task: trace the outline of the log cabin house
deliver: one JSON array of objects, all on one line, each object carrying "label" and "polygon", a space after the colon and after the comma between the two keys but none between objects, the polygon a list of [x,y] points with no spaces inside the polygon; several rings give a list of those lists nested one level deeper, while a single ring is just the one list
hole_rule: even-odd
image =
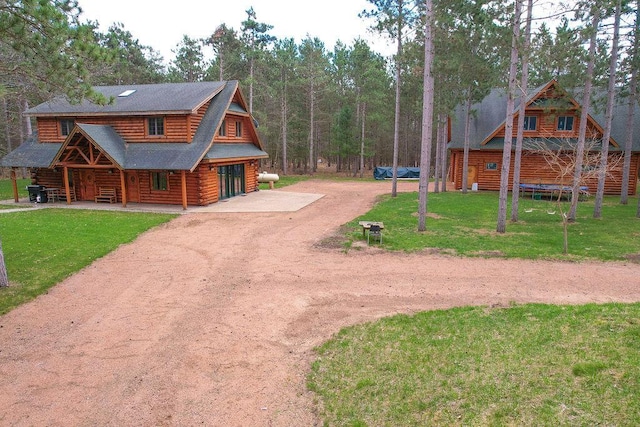
[{"label": "log cabin house", "polygon": [[15,168],[20,167],[31,168],[32,184],[59,191],[48,194],[72,204],[74,200],[89,201],[105,201],[122,203],[181,204],[185,210],[190,205],[206,205],[258,189],[259,160],[268,157],[257,132],[256,126],[236,81],[223,81],[94,87],[114,102],[100,106],[87,101],[74,105],[61,97],[29,109],[25,114],[36,119],[37,132],[20,146],[2,159],[0,165]]},{"label": "log cabin house", "polygon": [[[538,143],[557,147],[577,140],[580,121],[580,105],[574,97],[560,87],[557,81],[553,80],[533,90],[526,101],[523,151],[521,162],[520,182],[524,185],[557,184],[572,185],[548,167],[543,155],[527,151],[527,145]],[[468,187],[472,188],[474,182],[479,190],[499,190],[504,140],[507,96],[504,90],[495,89],[480,102],[472,106],[473,115],[470,120],[470,144],[468,162]],[[456,189],[462,189],[462,178],[466,107],[460,107],[451,123],[450,141],[448,145],[450,153],[450,178]],[[614,107],[611,136],[609,142],[609,158],[623,155],[627,136],[627,117],[628,105],[626,101]],[[635,121],[633,125],[633,142],[629,183],[629,195],[636,195],[640,160],[640,112],[636,103]],[[587,125],[587,139],[602,140],[605,121],[604,106],[590,113]],[[621,194],[622,172],[620,168],[612,171],[605,183],[605,194]],[[519,105],[516,101],[514,118],[513,151],[515,148]],[[597,187],[597,179],[586,183],[590,193],[595,194]],[[514,161],[512,155],[509,182],[511,187]]]}]

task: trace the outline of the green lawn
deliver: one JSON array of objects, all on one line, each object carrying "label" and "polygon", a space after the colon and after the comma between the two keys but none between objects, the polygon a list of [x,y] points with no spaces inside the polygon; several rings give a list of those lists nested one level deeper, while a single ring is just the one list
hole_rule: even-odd
[{"label": "green lawn", "polygon": [[[0,209],[14,208],[15,206],[11,204],[14,198],[13,191],[12,181],[8,179],[0,179],[0,201],[7,200],[11,200],[11,203],[7,205],[0,205]],[[18,179],[17,182],[18,193],[20,198],[24,198],[28,197],[28,192],[26,186],[31,183],[31,179]]]},{"label": "green lawn", "polygon": [[[504,308],[470,307],[420,313],[414,316],[399,315],[372,323],[346,328],[317,349],[317,357],[308,380],[309,388],[321,397],[320,414],[326,426],[403,426],[444,425],[544,426],[605,425],[632,426],[640,423],[640,304],[617,304],[570,306],[533,304]],[[562,255],[562,223],[556,205],[547,201],[520,200],[520,222],[508,223],[506,235],[496,233],[498,193],[483,192],[473,193],[429,193],[427,232],[417,233],[418,193],[399,194],[395,199],[385,195],[371,211],[348,223],[350,241],[363,240],[358,220],[384,221],[384,247],[391,250],[417,251],[429,248],[459,256],[494,256],[536,259],[583,260],[637,260],[640,253],[640,219],[636,218],[637,199],[631,199],[628,206],[619,206],[617,197],[606,197],[602,220],[592,219],[593,200],[580,203],[576,222],[569,229],[569,256]]]},{"label": "green lawn", "polygon": [[344,329],[334,338],[317,349],[318,355],[308,381],[309,388],[322,397],[321,415],[326,426],[445,426],[454,425],[531,426],[640,426],[640,303],[573,306],[557,306],[533,304],[496,309],[477,307],[425,312],[412,316],[401,315]]},{"label": "green lawn", "polygon": [[133,241],[140,233],[172,219],[175,215],[82,210],[58,209],[53,208],[11,213],[0,213],[0,236],[11,287],[0,289],[0,315],[22,303],[32,299],[63,279],[117,248],[121,244]]},{"label": "green lawn", "polygon": [[498,194],[494,192],[471,192],[465,195],[459,192],[429,193],[428,205],[427,232],[417,233],[418,193],[401,193],[395,198],[385,195],[372,210],[348,224],[352,228],[351,240],[362,240],[362,232],[358,225],[359,220],[384,221],[383,246],[391,250],[417,251],[427,248],[435,248],[446,253],[468,256],[499,256],[512,258],[578,260],[584,259],[621,260],[640,254],[640,219],[636,218],[637,199],[631,197],[627,206],[619,205],[619,197],[605,197],[602,219],[592,219],[593,199],[580,202],[576,222],[569,225],[569,256],[563,255],[563,237],[561,216],[554,202],[524,198],[520,200],[519,221],[515,223],[508,222],[506,234],[499,234],[495,232],[497,222]]},{"label": "green lawn", "polygon": [[[336,337],[317,349],[318,357],[309,376],[309,387],[322,398],[320,413],[326,425],[363,426],[468,425],[639,425],[640,417],[640,304],[615,304],[576,306],[556,306],[535,304],[496,309],[473,307],[420,313],[414,316],[402,315],[344,329]],[[631,199],[629,206],[620,206],[615,198],[606,198],[602,220],[591,219],[593,201],[581,202],[577,222],[570,226],[570,256],[562,256],[562,228],[559,215],[547,213],[556,207],[545,201],[521,200],[520,223],[508,225],[506,235],[495,234],[497,193],[430,193],[427,232],[417,233],[417,193],[400,194],[395,198],[385,197],[367,214],[350,222],[349,240],[363,239],[356,221],[365,219],[385,222],[383,246],[391,250],[417,251],[428,248],[463,256],[496,256],[530,258],[623,260],[628,255],[640,254],[640,226],[635,214],[637,199]],[[147,230],[174,217],[170,215],[54,209],[0,214],[0,234],[12,287],[0,290],[0,314],[46,291],[51,286]],[[297,182],[307,177],[283,177],[276,186]]]}]

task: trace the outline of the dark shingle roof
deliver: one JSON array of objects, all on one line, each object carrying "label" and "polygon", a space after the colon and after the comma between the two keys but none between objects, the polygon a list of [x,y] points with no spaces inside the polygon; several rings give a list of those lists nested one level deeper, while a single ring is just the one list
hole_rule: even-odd
[{"label": "dark shingle roof", "polygon": [[0,166],[11,167],[44,168],[49,167],[52,161],[62,145],[61,143],[37,143],[37,134],[34,134],[17,148],[5,156],[0,161]]},{"label": "dark shingle roof", "polygon": [[[504,142],[504,138],[494,138],[485,145],[481,146],[482,142],[500,127],[505,125],[507,96],[503,89],[494,89],[481,101],[472,106],[472,111],[476,111],[470,121],[470,149],[502,149]],[[610,146],[610,150],[615,151],[624,150],[624,146],[627,136],[627,127],[626,123],[628,106],[626,98],[618,101],[614,107],[611,136],[619,147]],[[459,149],[464,148],[464,124],[466,111],[464,106],[460,106],[456,109],[452,120],[450,148]],[[636,102],[635,111],[635,118],[633,126],[633,151],[640,151],[640,109]],[[597,124],[604,128],[605,120],[604,108],[592,109],[590,115]],[[533,99],[545,85],[531,91],[526,103]],[[577,101],[581,99],[576,90],[573,94],[573,99]],[[519,104],[517,102],[514,108],[517,112]]]},{"label": "dark shingle roof", "polygon": [[[60,97],[27,110],[24,114],[36,116],[44,116],[48,115],[61,116],[98,115],[128,115],[156,113],[191,113],[214,95],[222,90],[227,82],[196,82],[194,83],[175,83],[119,86],[98,86],[93,89],[109,98],[114,97],[113,104],[99,105],[86,100],[78,104],[71,104],[66,98]],[[125,90],[135,90],[130,96],[119,97]]]},{"label": "dark shingle roof", "polygon": [[108,146],[103,146],[100,141],[96,141],[109,155],[112,149],[116,157],[121,150],[123,154],[123,161],[120,165],[125,169],[193,170],[210,149],[217,129],[230,105],[234,94],[237,88],[237,81],[227,83],[221,92],[217,94],[204,115],[202,122],[207,124],[199,127],[191,143],[182,142],[172,143],[131,143],[117,142],[106,130],[102,131]]},{"label": "dark shingle roof", "polygon": [[252,144],[232,144],[227,143],[223,144],[217,144],[213,145],[204,158],[215,160],[238,158],[268,158],[268,154],[264,151]]},{"label": "dark shingle roof", "polygon": [[[191,142],[158,143],[148,142],[126,143],[118,133],[109,125],[96,125],[77,123],[73,133],[81,132],[106,154],[119,168],[126,169],[187,170],[193,171],[203,158],[211,159],[240,158],[263,158],[269,156],[260,147],[252,144],[213,144],[215,134],[227,111],[247,112],[240,105],[232,102],[234,95],[238,89],[238,81],[231,81],[205,85],[197,83],[175,84],[179,91],[171,90],[162,93],[194,93],[207,86],[210,90],[221,85],[215,93],[207,98],[199,98],[189,104],[193,106],[201,105],[213,97]],[[1,166],[49,167],[59,154],[64,144],[38,143],[35,137],[28,145],[26,141],[21,147],[2,159]],[[169,85],[143,85],[144,86],[160,86],[156,91],[149,90],[148,93],[156,93]],[[169,101],[156,101],[156,104],[169,105]],[[119,85],[113,93],[123,91],[123,87]],[[30,114],[42,107],[43,104],[30,110]],[[186,101],[180,101],[186,106]],[[63,105],[63,110],[69,106]]]},{"label": "dark shingle roof", "polygon": [[85,124],[78,123],[76,126],[82,133],[103,150],[112,161],[118,165],[123,166],[125,159],[125,143],[121,136],[110,126]]}]

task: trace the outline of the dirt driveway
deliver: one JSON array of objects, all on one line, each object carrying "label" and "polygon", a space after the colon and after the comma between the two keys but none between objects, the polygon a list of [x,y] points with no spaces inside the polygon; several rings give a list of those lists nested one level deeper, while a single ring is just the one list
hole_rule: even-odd
[{"label": "dirt driveway", "polygon": [[[394,314],[473,304],[489,305],[523,302],[578,303],[640,300],[640,265],[619,263],[562,263],[458,258],[424,254],[385,253],[375,248],[345,252],[318,244],[335,233],[340,225],[369,210],[378,194],[390,191],[390,184],[310,181],[280,190],[326,194],[320,199],[297,212],[188,214],[147,233],[56,286],[50,292],[0,318],[0,425],[69,426],[312,426],[320,424],[314,413],[314,396],[304,388],[314,347],[345,326]],[[400,183],[399,191],[417,190],[416,183]]]}]

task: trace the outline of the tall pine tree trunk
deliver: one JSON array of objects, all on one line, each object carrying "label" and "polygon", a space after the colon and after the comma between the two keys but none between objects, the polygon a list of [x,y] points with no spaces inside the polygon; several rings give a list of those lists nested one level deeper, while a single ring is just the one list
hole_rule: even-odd
[{"label": "tall pine tree trunk", "polygon": [[249,88],[249,113],[252,114],[253,112],[253,93],[254,71],[254,63],[253,54],[252,52],[252,57],[250,60],[250,67]]},{"label": "tall pine tree trunk", "polygon": [[287,146],[288,144],[287,119],[288,112],[287,97],[287,91],[286,76],[281,93],[281,121],[282,143],[282,166],[283,174],[287,176],[288,168]]},{"label": "tall pine tree trunk", "polygon": [[623,170],[623,174],[620,203],[624,205],[628,204],[629,183],[633,140],[633,126],[637,99],[636,98],[637,94],[636,91],[638,68],[635,64],[638,64],[638,39],[640,36],[640,0],[636,0],[636,16],[634,25],[633,42],[631,62],[631,75],[629,83],[628,108],[626,125],[627,135],[625,143]]},{"label": "tall pine tree trunk", "polygon": [[309,139],[309,165],[311,173],[315,172],[314,149],[314,132],[315,122],[314,118],[315,112],[315,86],[313,81],[311,81],[310,86],[310,116]]},{"label": "tall pine tree trunk", "polygon": [[4,123],[7,153],[11,152],[13,148],[12,149],[11,136],[11,123],[6,96],[2,98],[2,115]]},{"label": "tall pine tree trunk", "polygon": [[510,63],[506,118],[505,127],[505,133],[501,171],[499,201],[498,218],[496,231],[503,234],[506,230],[506,217],[507,201],[509,189],[509,176],[512,144],[514,111],[518,54],[518,40],[520,36],[520,19],[522,0],[516,0],[515,4],[512,41]]},{"label": "tall pine tree trunk", "polygon": [[418,227],[418,231],[426,231],[426,219],[428,199],[428,194],[429,174],[431,157],[433,114],[434,86],[434,79],[432,73],[433,55],[434,57],[432,31],[433,19],[432,0],[425,0],[425,59],[423,79],[423,108],[420,163],[419,188]]},{"label": "tall pine tree trunk", "polygon": [[403,0],[398,0],[398,17],[397,40],[396,65],[396,77],[395,100],[394,133],[393,157],[392,178],[392,188],[391,197],[397,197],[397,174],[398,162],[399,140],[400,114],[401,75],[402,38],[403,16]]},{"label": "tall pine tree trunk", "polygon": [[441,164],[441,142],[440,133],[439,122],[437,122],[436,131],[435,157],[434,180],[434,193],[439,193],[440,191]]},{"label": "tall pine tree trunk", "polygon": [[599,9],[594,5],[592,20],[592,32],[590,40],[589,55],[584,91],[581,108],[581,113],[578,140],[575,152],[575,166],[573,179],[570,209],[568,215],[568,220],[573,223],[576,218],[577,207],[579,199],[579,193],[582,175],[582,169],[584,161],[584,155],[586,139],[587,123],[589,115],[590,103],[590,99],[594,69],[595,55],[597,36],[597,31],[599,23]]},{"label": "tall pine tree trunk", "polygon": [[464,138],[463,158],[462,179],[462,193],[466,194],[468,190],[468,175],[469,157],[470,135],[471,105],[472,107],[472,89],[470,85],[468,93],[466,111],[465,117]]},{"label": "tall pine tree trunk", "polygon": [[1,239],[0,242],[0,287],[6,287],[9,285],[8,276],[5,263]]},{"label": "tall pine tree trunk", "polygon": [[441,178],[441,192],[447,192],[447,184],[446,186],[447,177],[447,115],[442,112],[439,116],[438,133],[440,141],[440,162],[441,166],[440,170]]},{"label": "tall pine tree trunk", "polygon": [[365,165],[364,161],[365,157],[364,155],[365,149],[365,127],[366,107],[366,103],[362,103],[361,126],[361,134],[360,157],[360,178],[363,178]]},{"label": "tall pine tree trunk", "polygon": [[520,175],[524,127],[524,119],[526,111],[526,104],[528,93],[528,81],[529,53],[531,37],[531,26],[532,20],[533,0],[528,0],[527,7],[527,18],[525,30],[525,37],[522,55],[521,93],[520,99],[516,145],[514,157],[512,197],[512,202],[511,219],[514,223],[518,221],[520,183]]},{"label": "tall pine tree trunk", "polygon": [[615,9],[614,32],[610,62],[607,101],[605,115],[605,125],[601,147],[601,154],[598,177],[598,182],[593,215],[594,219],[602,217],[602,206],[604,194],[604,190],[607,174],[607,168],[609,147],[609,143],[611,132],[613,109],[618,54],[619,32],[621,8],[621,0],[617,0]]}]

